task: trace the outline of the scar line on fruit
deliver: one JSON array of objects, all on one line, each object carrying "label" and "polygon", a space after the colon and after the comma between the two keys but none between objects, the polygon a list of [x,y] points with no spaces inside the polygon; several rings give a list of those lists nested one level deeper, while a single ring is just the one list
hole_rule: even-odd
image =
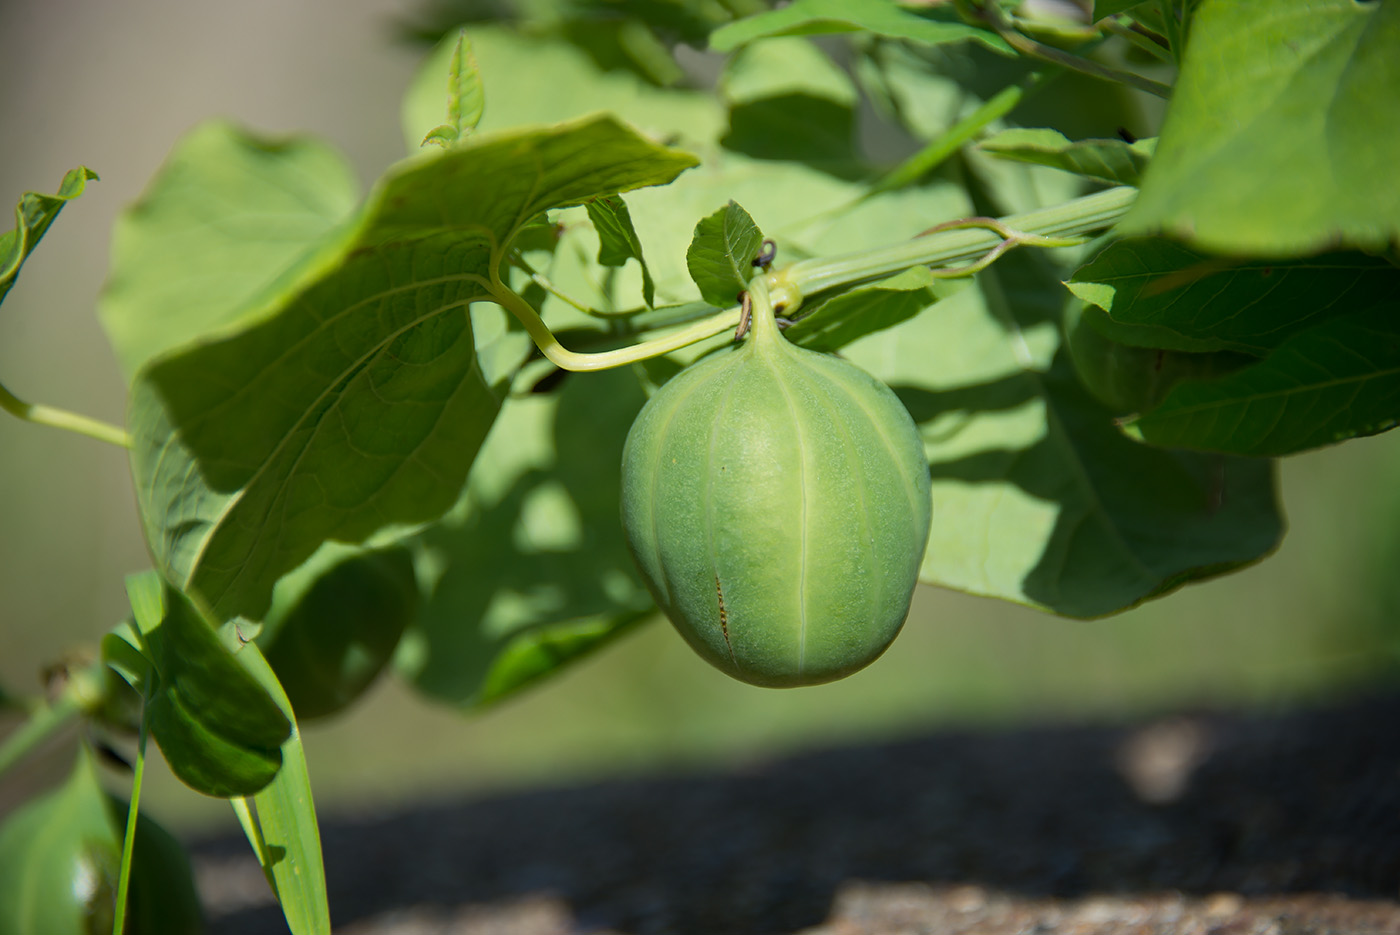
[{"label": "scar line on fruit", "polygon": [[727,624],[727,612],[724,601],[722,586],[717,572],[715,572],[715,580],[719,613],[719,620],[723,637],[733,662],[737,665],[737,659],[729,636]]}]

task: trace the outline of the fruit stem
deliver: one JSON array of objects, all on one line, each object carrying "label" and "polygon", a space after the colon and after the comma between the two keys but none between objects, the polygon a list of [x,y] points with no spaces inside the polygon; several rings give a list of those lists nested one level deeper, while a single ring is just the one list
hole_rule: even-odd
[{"label": "fruit stem", "polygon": [[760,274],[752,279],[749,284],[748,294],[751,304],[753,340],[757,347],[765,349],[773,347],[775,342],[783,340],[778,326],[766,276]]},{"label": "fruit stem", "polygon": [[15,396],[4,386],[0,384],[0,408],[25,421],[66,430],[125,448],[131,448],[131,439],[123,429],[105,422],[65,410],[40,404],[27,403]]}]

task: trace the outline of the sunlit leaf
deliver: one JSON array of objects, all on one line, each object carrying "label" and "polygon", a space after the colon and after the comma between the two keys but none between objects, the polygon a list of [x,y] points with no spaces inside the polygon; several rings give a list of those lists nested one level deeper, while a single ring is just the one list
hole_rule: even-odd
[{"label": "sunlit leaf", "polygon": [[1196,14],[1180,76],[1151,166],[1144,176],[1141,196],[1119,230],[1129,235],[1163,231],[1203,249],[1222,253],[1295,256],[1345,246],[1381,249],[1400,238],[1400,187],[1388,182],[1400,160],[1400,96],[1389,91],[1400,86],[1400,6],[1392,2],[1325,0],[1305,4],[1250,0],[1203,0]]},{"label": "sunlit leaf", "polygon": [[212,122],[195,129],[180,141],[140,199],[120,216],[113,237],[111,274],[99,304],[100,317],[127,377],[159,354],[234,323],[261,295],[287,288],[310,264],[331,233],[349,218],[358,197],[358,181],[344,157],[327,144],[307,137],[267,138],[222,122]]},{"label": "sunlit leaf", "polygon": [[543,129],[477,135],[451,150],[430,152],[399,165],[382,180],[354,227],[316,265],[316,275],[269,295],[240,318],[238,332],[159,358],[139,373],[132,395],[133,472],[152,553],[170,577],[204,596],[219,617],[261,618],[276,579],[302,562],[326,539],[355,542],[390,524],[433,520],[455,501],[472,460],[497,411],[500,388],[487,383],[477,361],[468,304],[490,299],[492,263],[517,231],[544,210],[672,179],[695,159],[646,140],[605,115]]},{"label": "sunlit leaf", "polygon": [[1059,298],[1053,290],[1054,274],[1037,255],[1011,253],[978,277],[980,288],[964,290],[939,302],[934,310],[849,345],[842,353],[892,386],[905,403],[924,436],[933,484],[933,525],[920,577],[928,583],[1009,600],[1077,618],[1111,614],[1179,586],[1259,559],[1275,547],[1281,532],[1269,462],[1159,450],[1127,439],[1115,425],[1111,413],[1082,390],[1059,343]]},{"label": "sunlit leaf", "polygon": [[423,608],[406,635],[397,661],[400,669],[424,693],[453,705],[470,706],[495,701],[604,643],[653,611],[652,601],[637,577],[623,538],[620,517],[618,467],[627,430],[644,401],[639,382],[630,369],[570,375],[550,394],[521,395],[508,400],[475,466],[463,499],[445,519],[419,535],[413,544],[425,569],[431,569]]},{"label": "sunlit leaf", "polygon": [[747,212],[738,203],[732,202],[699,222],[686,255],[688,268],[704,300],[717,307],[726,307],[737,303],[739,294],[746,290],[750,279],[756,272],[753,263],[762,250],[763,235]]}]

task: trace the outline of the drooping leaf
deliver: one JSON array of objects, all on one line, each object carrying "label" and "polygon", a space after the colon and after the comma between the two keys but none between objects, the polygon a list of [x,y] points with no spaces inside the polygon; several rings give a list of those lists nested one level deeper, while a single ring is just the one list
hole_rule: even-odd
[{"label": "drooping leaf", "polygon": [[1137,203],[1119,229],[1127,236],[1163,231],[1200,248],[1220,253],[1296,256],[1344,246],[1380,249],[1400,238],[1400,187],[1387,183],[1400,159],[1400,96],[1389,91],[1400,86],[1400,7],[1394,3],[1329,0],[1303,4],[1250,0],[1203,0],[1196,14],[1179,81]]},{"label": "drooping leaf", "polygon": [[1001,131],[982,141],[979,147],[1000,157],[1035,164],[1048,166],[1113,184],[1137,185],[1151,155],[1156,140],[1148,139],[1131,144],[1115,139],[1100,139],[1072,141],[1056,130],[1014,128]]},{"label": "drooping leaf", "polygon": [[794,0],[786,6],[753,15],[721,27],[710,34],[710,48],[716,51],[726,52],[759,39],[778,36],[802,36],[858,32],[866,32],[882,37],[931,44],[937,44],[974,39],[994,49],[1011,54],[1010,47],[992,31],[969,25],[943,10],[930,10],[927,15],[921,15],[890,0]]},{"label": "drooping leaf", "polygon": [[849,345],[842,353],[895,388],[924,434],[933,482],[933,526],[920,578],[930,583],[1026,604],[1068,616],[1091,617],[1113,613],[1180,586],[1258,559],[1274,548],[1281,533],[1269,462],[1158,450],[1125,438],[1110,413],[1082,390],[1059,341],[1059,300],[1051,287],[1056,276],[1039,255],[1012,252],[978,277],[978,285],[941,300],[935,310]]},{"label": "drooping leaf", "polygon": [[420,614],[405,636],[397,662],[400,671],[428,696],[463,707],[492,703],[602,644],[652,612],[652,601],[638,578],[622,535],[617,477],[625,435],[644,400],[636,375],[626,369],[571,375],[552,393],[523,395],[509,398],[477,462],[462,500],[446,518],[420,534],[414,543],[421,567],[433,569]]},{"label": "drooping leaf", "polygon": [[686,258],[690,274],[705,301],[717,307],[727,307],[737,303],[739,294],[744,291],[755,272],[753,262],[762,250],[763,235],[747,212],[733,200],[697,224]]},{"label": "drooping leaf", "polygon": [[597,258],[600,265],[620,268],[630,259],[636,259],[642,268],[644,302],[650,307],[655,305],[655,285],[642,253],[642,248],[626,204],[618,194],[589,200],[585,205],[588,215],[598,234],[600,242]]},{"label": "drooping leaf", "polygon": [[128,577],[127,586],[135,625],[119,627],[104,640],[104,654],[118,674],[138,676],[132,687],[148,698],[146,716],[151,731],[172,771],[183,781],[203,794],[224,797],[253,793],[268,783],[282,764],[279,748],[290,730],[287,718],[234,654],[219,639],[206,615],[187,597],[163,582],[155,571]]},{"label": "drooping leaf", "polygon": [[272,138],[256,135],[222,121],[199,126],[179,142],[142,197],[120,216],[113,237],[111,275],[99,302],[99,315],[127,378],[157,355],[233,324],[260,296],[291,288],[298,276],[312,275],[317,253],[350,216],[358,196],[358,183],[346,159],[330,146],[308,137]]},{"label": "drooping leaf", "polygon": [[1110,317],[1099,326],[1104,334],[1122,343],[1198,352],[1228,349],[1261,356],[1299,331],[1336,315],[1361,311],[1400,295],[1400,271],[1385,260],[1359,253],[1336,253],[1301,259],[1238,259],[1207,255],[1162,238],[1115,241],[1075,272],[1066,285],[1074,294],[1106,311]]},{"label": "drooping leaf", "polygon": [[249,834],[256,855],[275,891],[292,935],[330,935],[331,928],[320,836],[304,750],[292,707],[270,666],[254,643],[245,647],[247,670],[274,700],[291,725],[291,731],[281,748],[283,766],[275,778],[252,798],[256,808],[256,834]]},{"label": "drooping leaf", "polygon": [[809,314],[796,321],[785,333],[790,340],[815,350],[835,351],[866,335],[891,327],[912,317],[936,301],[938,297],[934,288],[937,281],[927,267],[918,266],[886,279],[842,293],[819,306]]},{"label": "drooping leaf", "polygon": [[1398,299],[1364,313],[1330,318],[1293,335],[1264,360],[1226,377],[1206,383],[1191,381],[1178,385],[1159,406],[1132,425],[1143,438],[1154,444],[1260,456],[1280,456],[1386,430],[1400,424],[1400,303]]},{"label": "drooping leaf", "polygon": [[0,236],[0,304],[4,300],[14,283],[24,262],[33,251],[53,221],[67,202],[81,195],[88,180],[97,180],[98,176],[86,167],[79,167],[66,173],[56,193],[51,195],[34,192],[24,192],[15,208],[15,228]]},{"label": "drooping leaf", "polygon": [[148,541],[156,560],[172,579],[204,596],[218,617],[261,617],[276,579],[305,560],[326,539],[356,543],[386,525],[433,520],[454,502],[477,449],[496,414],[500,389],[487,384],[476,357],[468,303],[491,300],[492,252],[544,210],[672,179],[695,160],[650,142],[608,116],[598,116],[548,128],[478,135],[451,150],[430,152],[399,165],[382,180],[353,229],[292,289],[276,292],[242,316],[235,334],[161,357],[142,370],[134,383],[130,413],[133,470]]},{"label": "drooping leaf", "polygon": [[281,578],[273,592],[273,601],[258,641],[301,723],[340,712],[363,694],[389,662],[403,632],[418,610],[418,590],[411,553],[401,547],[367,549],[327,544],[300,568]]}]

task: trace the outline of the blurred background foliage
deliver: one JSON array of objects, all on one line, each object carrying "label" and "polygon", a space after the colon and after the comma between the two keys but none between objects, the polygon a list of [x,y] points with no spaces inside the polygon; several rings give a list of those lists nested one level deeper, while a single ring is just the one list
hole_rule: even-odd
[{"label": "blurred background foliage", "polygon": [[[931,588],[920,588],[905,632],[877,664],[837,684],[794,691],[766,691],[734,682],[703,663],[657,619],[545,684],[475,716],[436,707],[390,678],[347,714],[309,729],[306,739],[318,800],[326,814],[507,785],[562,782],[655,768],[718,768],[816,745],[860,742],[950,726],[986,728],[1066,719],[1108,721],[1207,707],[1300,705],[1395,682],[1400,671],[1400,436],[1392,433],[1286,460],[1280,469],[1289,533],[1277,555],[1252,568],[1106,620],[1074,621]],[[52,229],[0,314],[0,371],[20,394],[120,422],[124,384],[92,311],[106,272],[111,225],[118,211],[138,195],[177,138],[202,119],[221,115],[267,132],[314,132],[346,151],[365,185],[403,153],[398,102],[431,42],[458,24],[505,17],[546,43],[562,39],[582,47],[600,69],[630,73],[660,87],[714,79],[717,62],[694,50],[671,56],[673,42],[700,42],[708,28],[759,5],[759,0],[523,0],[250,2],[246,4],[0,0],[0,200],[10,203],[26,190],[52,190],[67,167],[88,164],[103,177]],[[124,456],[85,440],[6,420],[0,428],[0,686],[11,695],[35,692],[46,667],[96,639],[127,612],[121,577],[147,567]],[[232,819],[222,803],[188,794],[157,761],[148,800],[156,817],[187,829]],[[1109,110],[1086,108],[1073,120],[1052,109],[1103,94],[1103,87],[1063,80],[1021,122],[1057,126],[1073,136],[1113,133]],[[0,813],[67,770],[72,754],[66,746],[27,764],[0,784]],[[549,98],[548,72],[527,58],[486,76],[489,123],[492,82],[505,83],[514,98]],[[878,128],[867,102],[854,114],[866,152],[898,159],[913,142]],[[969,82],[999,89],[1008,78],[985,71],[1003,62],[974,51],[960,63]],[[1138,112],[1134,131],[1147,136],[1161,115]]]}]

